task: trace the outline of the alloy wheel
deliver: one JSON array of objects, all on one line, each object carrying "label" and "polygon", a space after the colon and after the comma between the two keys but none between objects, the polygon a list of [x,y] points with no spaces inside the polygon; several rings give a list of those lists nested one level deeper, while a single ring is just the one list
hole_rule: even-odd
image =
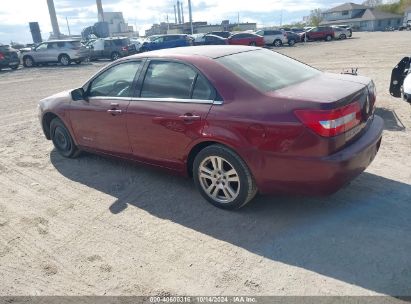
[{"label": "alloy wheel", "polygon": [[216,156],[209,156],[202,161],[198,171],[200,184],[201,186],[208,196],[217,202],[222,203],[230,203],[236,199],[240,192],[240,178],[238,173],[230,163],[222,157]]}]

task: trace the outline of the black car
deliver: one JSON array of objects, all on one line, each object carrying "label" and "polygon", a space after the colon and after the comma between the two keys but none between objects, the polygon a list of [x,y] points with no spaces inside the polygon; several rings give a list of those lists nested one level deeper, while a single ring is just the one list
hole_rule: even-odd
[{"label": "black car", "polygon": [[206,34],[207,35],[213,35],[218,36],[224,38],[228,38],[232,35],[231,32],[227,31],[213,31]]},{"label": "black car", "polygon": [[204,36],[201,42],[196,43],[196,45],[224,45],[228,44],[228,39],[216,35],[208,34]]},{"label": "black car", "polygon": [[137,53],[135,45],[130,42],[129,38],[124,38],[104,38],[95,40],[90,46],[89,44],[90,52],[90,59],[92,60],[103,59],[107,59],[116,60],[122,57],[128,56]]},{"label": "black car", "polygon": [[0,45],[0,70],[3,68],[10,68],[14,70],[15,70],[19,67],[20,63],[19,57],[18,55],[18,51],[14,49],[7,45]]},{"label": "black car", "polygon": [[291,46],[295,45],[295,43],[301,42],[300,36],[296,33],[292,31],[286,31],[288,42],[289,45]]}]

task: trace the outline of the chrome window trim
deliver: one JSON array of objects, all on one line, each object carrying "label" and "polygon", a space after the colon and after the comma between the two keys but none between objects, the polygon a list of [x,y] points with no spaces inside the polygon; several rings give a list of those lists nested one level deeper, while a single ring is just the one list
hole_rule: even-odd
[{"label": "chrome window trim", "polygon": [[127,101],[131,100],[131,97],[118,97],[112,96],[114,97],[108,96],[92,96],[94,97],[89,97],[89,100],[123,100]]},{"label": "chrome window trim", "polygon": [[189,99],[169,98],[151,98],[139,97],[137,98],[133,98],[130,100],[135,101],[142,101],[157,102],[161,102],[180,103],[189,103],[208,104],[212,104],[215,102],[212,100],[193,99]]},{"label": "chrome window trim", "polygon": [[223,103],[222,101],[214,100],[191,99],[187,99],[167,98],[152,98],[130,97],[121,97],[99,96],[92,96],[94,97],[89,97],[90,100],[114,100],[135,101],[139,101],[160,102],[181,103],[188,103],[207,104],[222,105]]}]

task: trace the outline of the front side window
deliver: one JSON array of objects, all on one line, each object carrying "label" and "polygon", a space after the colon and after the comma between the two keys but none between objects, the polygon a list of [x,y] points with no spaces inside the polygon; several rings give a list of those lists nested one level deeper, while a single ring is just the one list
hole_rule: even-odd
[{"label": "front side window", "polygon": [[252,51],[239,53],[215,59],[220,63],[252,85],[265,92],[273,91],[281,88],[302,82],[321,74],[321,72],[309,66],[285,56],[268,50],[262,49],[263,50]]},{"label": "front side window", "polygon": [[142,88],[141,97],[152,98],[167,98],[186,99],[190,99],[191,89],[196,76],[196,72],[185,64],[173,62],[152,62],[148,67]]},{"label": "front side window", "polygon": [[44,44],[40,44],[36,49],[37,51],[46,50],[48,48],[48,44],[46,43],[42,43]]},{"label": "front side window", "polygon": [[94,79],[89,87],[89,96],[92,97],[102,96],[109,97],[131,97],[133,92],[132,91],[133,82],[141,63],[133,61],[119,64],[105,71]]}]

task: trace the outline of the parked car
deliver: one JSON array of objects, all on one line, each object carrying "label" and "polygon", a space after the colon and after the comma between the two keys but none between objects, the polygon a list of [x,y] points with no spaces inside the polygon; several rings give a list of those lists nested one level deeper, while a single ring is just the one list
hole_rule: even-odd
[{"label": "parked car", "polygon": [[288,43],[287,35],[285,31],[279,30],[260,30],[255,32],[255,34],[263,37],[265,45],[272,45],[276,47],[279,47]]},{"label": "parked car", "polygon": [[29,52],[24,52],[22,60],[25,67],[32,67],[39,64],[55,63],[59,63],[64,66],[68,66],[73,62],[79,64],[87,59],[88,59],[89,53],[88,49],[82,45],[80,41],[76,40],[54,40],[50,41],[44,42],[38,45]]},{"label": "parked car", "polygon": [[300,38],[300,36],[296,33],[291,31],[287,31],[286,33],[289,46],[292,46],[301,41]]},{"label": "parked car", "polygon": [[202,33],[196,33],[198,34],[194,34],[190,35],[191,39],[192,37],[193,45],[203,45],[205,40],[204,38],[206,34]]},{"label": "parked car", "polygon": [[4,68],[10,68],[14,70],[15,70],[19,67],[20,63],[18,52],[18,51],[14,49],[8,45],[4,45],[0,44],[0,70]]},{"label": "parked car", "polygon": [[333,27],[334,33],[335,40],[336,39],[342,40],[347,39],[348,36],[349,38],[349,31],[347,29],[343,28],[335,27],[334,29]]},{"label": "parked car", "polygon": [[196,45],[224,45],[228,44],[228,39],[220,37],[215,35],[208,34],[204,36],[203,37],[202,42],[198,42],[194,44]]},{"label": "parked car", "polygon": [[300,34],[301,41],[305,41],[306,38],[308,41],[317,40],[321,40],[330,41],[335,37],[335,33],[333,28],[331,27],[314,27],[305,32],[301,33]]},{"label": "parked car", "polygon": [[144,42],[142,39],[130,38],[130,43],[134,45],[136,52],[140,52],[141,50],[141,48]]},{"label": "parked car", "polygon": [[404,57],[394,68],[392,72],[390,83],[390,93],[393,97],[402,98],[406,101],[411,104],[411,57]]},{"label": "parked car", "polygon": [[374,84],[368,77],[325,73],[285,56],[266,49],[242,46],[195,46],[188,48],[178,48],[134,55],[112,63],[95,75],[80,88],[59,93],[39,102],[40,121],[46,138],[52,140],[56,150],[65,157],[72,158],[79,155],[79,151],[84,150],[127,158],[167,169],[192,178],[199,191],[210,203],[222,208],[233,209],[242,207],[258,193],[289,192],[293,194],[328,194],[336,191],[366,169],[375,156],[380,146],[384,121],[374,114],[376,96]]},{"label": "parked car", "polygon": [[351,39],[352,35],[352,28],[348,25],[334,25],[333,28],[342,28],[347,30],[348,32],[347,38],[348,37],[350,37]]},{"label": "parked car", "polygon": [[228,39],[228,43],[232,45],[244,45],[255,46],[259,46],[261,47],[265,45],[265,42],[263,37],[262,36],[251,33],[238,33],[231,35]]},{"label": "parked car", "polygon": [[295,33],[301,33],[305,31],[303,28],[292,28],[291,31]]},{"label": "parked car", "polygon": [[177,34],[175,35],[159,35],[153,39],[154,40],[144,42],[142,46],[141,51],[145,52],[148,51],[163,49],[189,46],[193,45],[193,40],[190,36],[183,34]]},{"label": "parked car", "polygon": [[109,38],[100,38],[91,43],[90,48],[90,56],[89,54],[91,60],[106,59],[116,60],[122,57],[128,56],[137,53],[136,45],[132,43],[129,38],[125,37],[111,37]]},{"label": "parked car", "polygon": [[231,32],[227,31],[213,31],[206,34],[209,35],[214,35],[219,36],[223,38],[229,38],[232,34]]}]

